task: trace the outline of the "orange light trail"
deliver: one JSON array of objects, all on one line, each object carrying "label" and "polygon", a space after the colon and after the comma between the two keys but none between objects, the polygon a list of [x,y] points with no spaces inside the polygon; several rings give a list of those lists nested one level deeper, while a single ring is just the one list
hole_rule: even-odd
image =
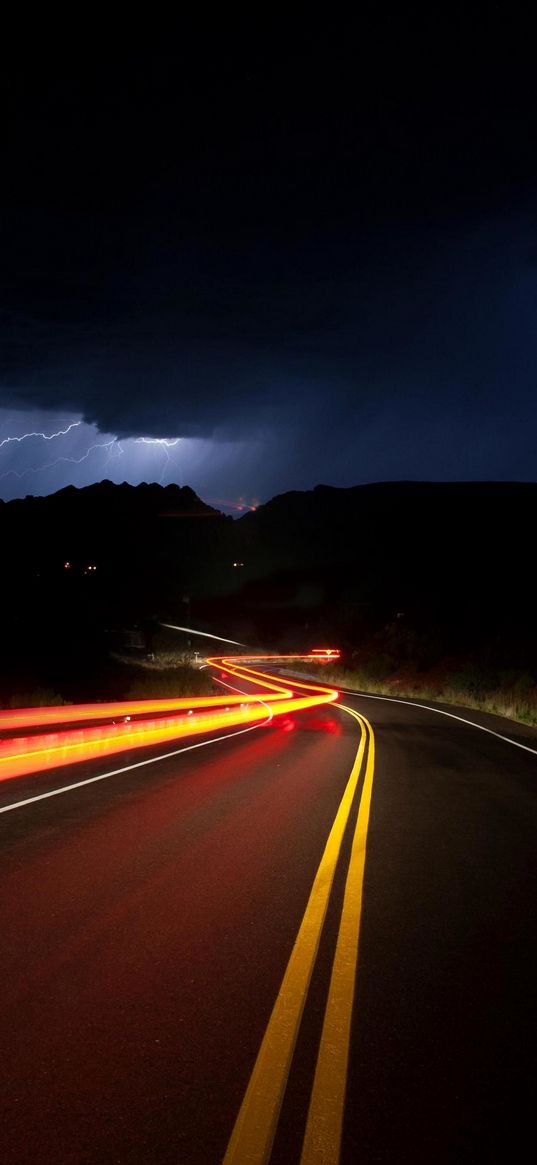
[{"label": "orange light trail", "polygon": [[[23,736],[8,736],[0,741],[0,781],[134,749],[166,743],[176,739],[226,728],[264,722],[268,715],[285,714],[336,700],[340,693],[335,689],[313,683],[290,682],[245,665],[243,657],[212,657],[206,661],[212,667],[225,669],[227,673],[262,690],[252,694],[122,702],[13,710],[0,713],[0,731],[6,733],[22,727],[43,728],[53,724],[58,730]],[[248,657],[248,663],[295,660],[319,660],[315,654],[301,655]],[[120,716],[123,722],[68,728],[60,726],[98,720],[111,720]]]}]

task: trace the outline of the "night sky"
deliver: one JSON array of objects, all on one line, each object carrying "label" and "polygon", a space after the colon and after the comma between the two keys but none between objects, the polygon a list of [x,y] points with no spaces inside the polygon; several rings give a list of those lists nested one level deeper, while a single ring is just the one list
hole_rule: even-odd
[{"label": "night sky", "polygon": [[100,480],[177,482],[230,509],[321,482],[343,486],[378,480],[536,480],[537,104],[532,36],[497,4],[485,11],[431,6],[427,18],[383,5],[364,5],[353,25],[335,13],[329,26],[269,24],[261,12],[248,24],[176,24],[152,30],[62,29],[62,41],[48,25],[41,38],[15,40],[4,59],[2,85],[8,137],[3,150],[1,299],[0,496],[7,498]]}]

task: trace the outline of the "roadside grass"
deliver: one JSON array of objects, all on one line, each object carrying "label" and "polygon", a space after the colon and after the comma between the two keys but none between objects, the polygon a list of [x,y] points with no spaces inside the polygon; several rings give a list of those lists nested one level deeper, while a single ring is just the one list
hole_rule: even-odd
[{"label": "roadside grass", "polygon": [[6,708],[10,709],[32,707],[54,707],[68,704],[70,702],[53,689],[39,686],[29,690],[16,691],[9,696],[5,704]]},{"label": "roadside grass", "polygon": [[202,669],[172,653],[150,660],[138,660],[118,655],[111,656],[104,660],[97,679],[92,677],[91,686],[79,687],[73,699],[67,683],[63,693],[61,683],[55,688],[37,685],[33,687],[15,686],[13,691],[4,696],[3,707],[10,708],[58,706],[65,704],[151,698],[171,699],[191,696],[220,694],[221,690],[213,683],[209,669]]},{"label": "roadside grass", "polygon": [[451,671],[438,669],[430,675],[414,672],[409,669],[384,672],[381,660],[371,660],[371,666],[349,668],[328,664],[319,669],[319,680],[372,694],[423,700],[462,706],[494,714],[532,726],[537,726],[537,685],[534,678],[527,672],[508,669],[492,672],[472,666]]},{"label": "roadside grass", "polygon": [[173,667],[163,666],[155,669],[140,667],[132,678],[125,698],[168,698],[204,695],[215,695],[217,690],[208,669],[203,670],[186,664]]},{"label": "roadside grass", "polygon": [[154,656],[136,659],[119,653],[112,653],[111,660],[118,672],[128,684],[124,698],[168,698],[216,694],[217,688],[212,679],[210,669],[202,669],[192,662],[192,653],[168,650],[155,652]]},{"label": "roadside grass", "polygon": [[[518,669],[496,669],[461,660],[442,661],[429,671],[408,663],[397,662],[386,653],[370,653],[364,662],[353,661],[349,667],[339,664],[326,664],[314,669],[320,681],[368,693],[457,705],[495,714],[528,725],[537,726],[537,682],[529,672]],[[168,698],[218,694],[222,690],[215,685],[209,669],[202,669],[193,663],[190,653],[166,650],[156,653],[154,658],[138,658],[113,652],[103,663],[91,687],[80,689],[73,693],[69,686],[56,680],[53,687],[46,684],[26,685],[20,683],[4,693],[3,706],[7,708],[55,706],[79,702],[155,698]],[[296,665],[292,669],[312,675],[312,665]]]}]

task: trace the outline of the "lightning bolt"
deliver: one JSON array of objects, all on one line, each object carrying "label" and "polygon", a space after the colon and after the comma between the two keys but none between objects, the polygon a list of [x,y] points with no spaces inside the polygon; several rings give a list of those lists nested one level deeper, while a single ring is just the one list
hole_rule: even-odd
[{"label": "lightning bolt", "polygon": [[38,438],[49,441],[67,434],[73,429],[79,427],[82,423],[81,419],[70,424],[65,428],[51,434],[47,434],[43,432],[31,432],[25,433],[19,436],[9,436],[0,441],[0,448],[11,443],[21,443],[31,438]]},{"label": "lightning bolt", "polygon": [[163,485],[167,467],[172,461],[169,450],[176,447],[180,442],[181,438],[172,438],[174,439],[162,438],[140,437],[135,439],[135,443],[158,446],[162,449],[165,455],[165,460],[161,474],[158,482]]},{"label": "lightning bolt", "polygon": [[[22,469],[10,468],[0,474],[0,480],[11,477],[19,480],[51,470],[60,465],[80,465],[93,455],[101,450],[105,451],[106,455],[100,467],[104,468],[112,461],[120,457],[127,452],[116,435],[106,441],[93,443],[79,456],[61,455],[41,465],[26,466]],[[17,436],[9,436],[0,440],[0,451],[10,445],[16,447],[32,439],[48,442],[65,437],[72,431],[84,425],[83,420],[77,420],[54,432],[35,431],[25,432]],[[163,459],[162,470],[159,480],[163,484],[168,471],[173,462],[172,450],[180,444],[181,438],[138,437],[133,439],[133,443],[157,447],[162,451]]]},{"label": "lightning bolt", "polygon": [[95,443],[90,446],[82,456],[78,458],[66,456],[56,458],[54,461],[38,467],[29,467],[21,471],[11,469],[0,475],[0,479],[10,476],[14,476],[18,479],[21,479],[29,474],[38,473],[53,468],[59,464],[66,463],[78,465],[85,461],[93,451],[100,449],[108,449],[108,455],[104,463],[105,465],[109,463],[116,450],[117,456],[121,456],[124,451],[116,436],[111,439],[112,440],[102,443]]},{"label": "lightning bolt", "polygon": [[151,445],[158,445],[167,448],[172,448],[179,444],[180,438],[169,439],[165,438],[156,438],[140,437],[135,439],[135,443],[141,443]]}]

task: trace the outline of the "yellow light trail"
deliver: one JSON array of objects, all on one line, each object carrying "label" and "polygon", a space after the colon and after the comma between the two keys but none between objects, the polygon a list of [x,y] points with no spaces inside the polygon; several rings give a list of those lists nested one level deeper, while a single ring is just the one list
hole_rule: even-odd
[{"label": "yellow light trail", "polygon": [[[305,912],[226,1152],[223,1165],[265,1165],[269,1160],[313,969],[315,965],[334,878],[349,817],[363,772],[363,783],[349,867],[300,1165],[335,1165],[339,1162],[358,951],[366,848],[374,770],[374,737],[370,723],[351,708],[341,707],[359,723],[361,734],[356,756],[312,886]],[[0,714],[0,729],[4,734],[20,727],[72,724],[121,716],[123,723],[71,728],[0,740],[0,780],[137,748],[227,727],[259,723],[269,714],[288,713],[339,699],[336,689],[310,682],[301,682],[266,673],[250,664],[299,659],[319,660],[316,652],[304,656],[212,657],[206,662],[261,690],[255,696],[246,694],[34,709],[17,709]]]},{"label": "yellow light trail", "polygon": [[[175,739],[265,720],[267,709],[274,715],[292,712],[337,700],[337,690],[312,683],[283,682],[276,676],[266,676],[263,672],[247,667],[243,659],[215,657],[207,662],[263,690],[255,695],[234,695],[183,698],[176,700],[154,700],[107,704],[48,708],[18,709],[0,714],[0,730],[6,732],[23,727],[45,727],[53,723],[59,730],[24,736],[10,736],[0,741],[0,781],[78,762],[91,760],[141,747],[166,743]],[[66,728],[60,726],[94,720],[108,720],[120,716],[122,723]],[[147,718],[157,712],[176,713],[159,719]],[[254,657],[258,661],[285,657]]]}]

